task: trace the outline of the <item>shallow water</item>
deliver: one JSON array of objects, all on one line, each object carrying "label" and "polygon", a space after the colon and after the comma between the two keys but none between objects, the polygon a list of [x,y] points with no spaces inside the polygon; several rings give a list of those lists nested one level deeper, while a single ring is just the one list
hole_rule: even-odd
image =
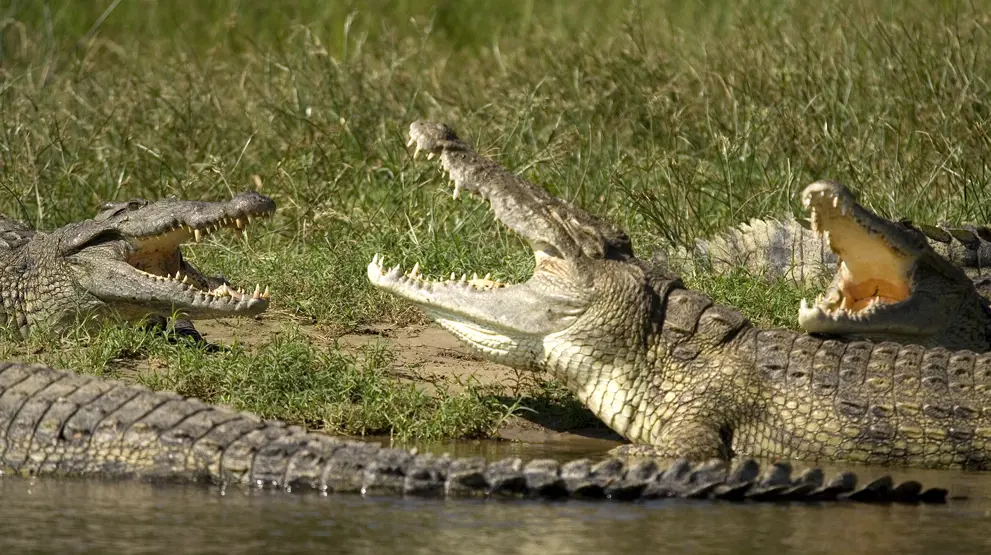
[{"label": "shallow water", "polygon": [[[598,552],[623,553],[827,553],[870,554],[886,552],[943,553],[991,552],[991,473],[976,473],[898,470],[892,473],[899,480],[913,478],[969,497],[943,506],[872,506],[849,504],[769,505],[663,500],[644,503],[445,500],[366,498],[354,495],[287,494],[283,492],[201,486],[67,479],[0,478],[0,553],[380,553],[559,553]],[[536,445],[479,442],[455,445],[423,446],[430,450],[446,450],[466,455],[574,458],[583,455],[600,455],[601,451],[581,453],[585,445]],[[858,468],[863,479],[885,473],[884,469]]]}]

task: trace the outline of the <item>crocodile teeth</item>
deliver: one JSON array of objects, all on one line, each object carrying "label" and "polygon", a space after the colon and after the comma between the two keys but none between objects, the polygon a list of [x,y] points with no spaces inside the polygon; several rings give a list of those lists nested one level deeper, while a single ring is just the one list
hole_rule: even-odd
[{"label": "crocodile teeth", "polygon": [[242,229],[245,227],[245,223],[243,219],[237,217],[234,221],[235,227],[238,229]]},{"label": "crocodile teeth", "polygon": [[414,140],[416,139],[411,136],[407,142],[406,145],[406,147],[411,147],[416,141]]},{"label": "crocodile teeth", "polygon": [[419,277],[419,273],[420,267],[418,262],[416,263],[415,263],[408,275],[411,279],[416,279]]},{"label": "crocodile teeth", "polygon": [[431,152],[428,152],[427,157],[428,160],[432,160],[435,156],[435,153]]},{"label": "crocodile teeth", "polygon": [[214,296],[218,297],[223,296],[229,296],[231,292],[230,288],[226,284],[222,284],[216,288],[209,291],[208,294]]},{"label": "crocodile teeth", "polygon": [[832,204],[833,208],[837,208],[839,199],[837,198],[839,197],[833,197],[832,202]]},{"label": "crocodile teeth", "polygon": [[809,308],[808,302],[806,298],[802,297],[800,305],[800,310],[808,310]]},{"label": "crocodile teeth", "polygon": [[194,237],[195,242],[200,242],[202,238],[202,233],[200,229],[193,229]]}]

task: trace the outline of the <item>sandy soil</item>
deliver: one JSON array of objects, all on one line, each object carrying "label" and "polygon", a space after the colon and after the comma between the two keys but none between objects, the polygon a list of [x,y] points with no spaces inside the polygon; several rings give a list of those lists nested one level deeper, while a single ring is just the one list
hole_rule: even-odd
[{"label": "sandy soil", "polygon": [[[362,347],[376,343],[388,345],[395,356],[392,367],[397,377],[414,383],[429,393],[442,386],[451,391],[462,390],[471,379],[500,395],[518,396],[528,383],[542,378],[487,361],[469,352],[454,336],[435,325],[413,325],[401,327],[390,323],[365,327],[342,335],[329,334],[311,325],[301,325],[299,329],[318,343],[329,345],[336,341],[343,350],[358,353]],[[585,449],[598,447],[607,450],[621,443],[621,438],[604,427],[569,429],[552,416],[526,412],[509,420],[498,431],[499,438],[530,443],[568,443]],[[197,322],[197,328],[208,342],[220,344],[229,344],[238,341],[250,347],[271,341],[284,327],[278,318],[210,320]]]}]

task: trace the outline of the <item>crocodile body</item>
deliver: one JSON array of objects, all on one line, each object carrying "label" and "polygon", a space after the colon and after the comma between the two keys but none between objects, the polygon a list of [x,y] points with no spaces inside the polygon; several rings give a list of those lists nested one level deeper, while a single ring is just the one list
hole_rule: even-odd
[{"label": "crocodile body", "polygon": [[206,277],[183,258],[180,245],[223,227],[243,230],[252,218],[269,216],[276,208],[272,200],[253,192],[245,192],[226,202],[185,201],[169,198],[153,202],[140,199],[125,202],[104,204],[95,218],[72,223],[52,231],[34,231],[10,218],[0,217],[0,325],[15,329],[25,336],[34,329],[58,331],[80,322],[90,322],[113,313],[129,322],[178,315],[191,319],[215,317],[256,315],[268,307],[268,293],[257,288],[253,294],[238,290],[221,277]]},{"label": "crocodile body", "polygon": [[526,239],[536,255],[533,277],[521,284],[484,284],[424,279],[417,268],[406,274],[398,266],[388,269],[377,255],[367,269],[370,282],[413,303],[483,357],[517,368],[549,371],[608,426],[635,444],[621,451],[696,460],[740,456],[818,461],[843,461],[938,468],[991,469],[991,355],[885,342],[827,340],[784,329],[758,329],[737,311],[688,288],[664,268],[636,258],[629,238],[622,230],[556,198],[477,153],[445,125],[417,121],[410,127],[411,145],[438,159],[456,187],[486,199],[497,220]]},{"label": "crocodile body", "polygon": [[605,498],[620,501],[668,497],[766,501],[944,502],[947,492],[941,489],[924,490],[918,482],[893,483],[890,477],[882,477],[857,489],[855,474],[845,472],[828,481],[817,468],[793,476],[790,465],[779,463],[763,469],[751,459],[730,468],[721,460],[695,464],[680,460],[666,467],[651,459],[629,466],[615,458],[597,463],[584,458],[561,463],[551,460],[522,461],[514,458],[491,462],[478,458],[452,458],[346,440],[259,418],[251,413],[235,412],[169,393],[44,367],[0,362],[0,473],[36,476],[84,476],[256,486],[306,492],[451,497]]}]

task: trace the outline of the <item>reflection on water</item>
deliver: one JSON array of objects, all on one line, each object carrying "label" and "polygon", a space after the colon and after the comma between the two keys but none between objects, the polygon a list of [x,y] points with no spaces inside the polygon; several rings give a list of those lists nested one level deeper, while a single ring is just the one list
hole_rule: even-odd
[{"label": "reflection on water", "polygon": [[[971,497],[945,506],[768,505],[673,501],[626,504],[603,502],[454,501],[301,494],[228,488],[225,493],[214,487],[78,480],[0,478],[0,553],[293,553],[297,552],[514,553],[600,552],[623,553],[827,553],[871,554],[895,551],[940,554],[991,551],[988,512],[991,508],[991,474],[897,470],[898,479],[914,478]],[[573,446],[538,446],[528,451],[525,445],[481,443],[474,447],[428,446],[430,450],[458,451],[459,456],[484,452],[486,456],[569,457],[582,456]],[[861,476],[878,475],[884,469],[862,469]]]}]

